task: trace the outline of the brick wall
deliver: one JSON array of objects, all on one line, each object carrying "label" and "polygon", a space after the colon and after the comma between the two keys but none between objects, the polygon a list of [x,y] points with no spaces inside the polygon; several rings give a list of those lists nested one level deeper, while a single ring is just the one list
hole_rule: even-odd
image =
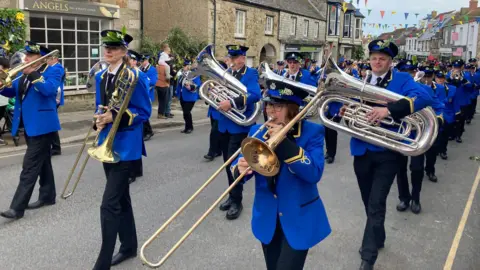
[{"label": "brick wall", "polygon": [[186,33],[194,36],[206,41],[208,37],[209,19],[211,15],[209,10],[210,0],[144,0],[144,33],[159,43],[166,38],[168,33],[171,28],[178,27],[182,28]]},{"label": "brick wall", "polygon": [[[321,45],[325,42],[326,28],[326,22],[316,19],[306,17],[298,15],[285,12],[280,12],[280,25],[279,38],[283,43],[298,44]],[[292,25],[292,17],[294,17],[297,19],[296,30],[296,34],[294,35],[291,34]],[[306,38],[304,35],[305,19],[309,22],[308,36]],[[319,26],[318,36],[319,37],[315,38],[315,23],[318,22]]]},{"label": "brick wall", "polygon": [[[248,46],[249,50],[246,55],[253,60],[253,65],[256,66],[260,63],[260,55],[263,47],[266,45],[273,54],[263,60],[273,63],[278,57],[280,49],[280,43],[277,38],[278,28],[278,21],[279,15],[278,11],[261,8],[251,5],[244,5],[226,1],[217,1],[217,48],[216,53],[217,57],[221,57],[227,54],[226,45],[231,44],[238,44]],[[235,38],[236,14],[237,9],[242,10],[246,12],[245,25],[245,38]],[[273,35],[265,35],[266,16],[274,16]]]}]

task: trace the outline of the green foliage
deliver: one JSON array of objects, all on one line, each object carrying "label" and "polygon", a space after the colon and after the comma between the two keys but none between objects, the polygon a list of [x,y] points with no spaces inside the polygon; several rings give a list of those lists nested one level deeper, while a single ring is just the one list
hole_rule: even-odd
[{"label": "green foliage", "polygon": [[12,54],[24,47],[25,40],[26,34],[26,26],[24,22],[24,15],[22,11],[17,9],[0,9],[0,50],[2,50],[8,55]]},{"label": "green foliage", "polygon": [[413,55],[412,58],[412,64],[414,65],[418,63],[418,60],[416,55]]},{"label": "green foliage", "polygon": [[169,45],[172,54],[176,55],[175,62],[175,66],[180,67],[182,66],[184,58],[192,59],[196,57],[198,54],[207,44],[205,41],[200,41],[196,38],[186,34],[181,28],[175,27],[170,30],[168,34],[166,39],[160,43],[154,42],[150,37],[143,35],[141,43],[141,51],[144,53],[149,53],[156,57],[161,50],[161,45],[165,43]]},{"label": "green foliage", "polygon": [[353,59],[357,60],[364,59],[365,57],[363,46],[359,45],[358,45],[353,48],[352,57]]}]

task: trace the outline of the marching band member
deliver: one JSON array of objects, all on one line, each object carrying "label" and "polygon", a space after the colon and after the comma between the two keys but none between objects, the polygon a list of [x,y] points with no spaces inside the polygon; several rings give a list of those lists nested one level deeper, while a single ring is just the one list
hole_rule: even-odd
[{"label": "marching band member", "polygon": [[274,73],[279,75],[282,76],[284,75],[286,71],[285,68],[285,62],[283,61],[277,61],[277,69],[274,70]]},{"label": "marching band member", "polygon": [[463,143],[462,137],[464,130],[465,122],[466,114],[467,114],[470,102],[470,94],[473,90],[472,85],[465,77],[465,75],[462,70],[464,64],[463,60],[455,60],[452,64],[453,68],[447,75],[447,82],[454,85],[457,89],[456,94],[456,99],[461,109],[461,113],[457,115],[456,119],[455,130],[455,140],[459,143]]},{"label": "marching band member", "polygon": [[[261,242],[266,265],[268,270],[286,269],[291,270],[303,269],[308,250],[326,238],[331,232],[326,212],[318,191],[317,185],[321,178],[324,170],[323,143],[324,130],[323,126],[306,120],[302,120],[296,124],[274,151],[282,164],[279,173],[272,177],[266,177],[254,171],[249,171],[244,181],[248,181],[255,175],[255,196],[252,214],[252,230],[255,237]],[[268,114],[273,120],[268,124],[269,128],[259,133],[256,138],[264,141],[278,133],[284,125],[294,118],[299,112],[299,107],[305,104],[303,100],[309,95],[301,89],[286,85],[282,82],[271,80],[267,80],[268,93],[264,99]],[[231,166],[233,174],[237,177],[247,169],[248,164],[241,154]],[[258,130],[261,125],[254,125],[250,131],[250,137]]]},{"label": "marching band member", "polygon": [[201,81],[199,75],[190,81],[186,77],[191,68],[191,61],[185,58],[183,66],[183,71],[178,81],[176,89],[176,95],[180,102],[182,108],[184,121],[185,121],[185,129],[181,131],[181,133],[190,134],[193,130],[193,123],[192,116],[191,112],[193,108],[195,103],[199,98],[198,89],[201,85]]},{"label": "marching band member", "polygon": [[435,82],[440,85],[444,87],[445,93],[445,97],[444,104],[445,106],[443,115],[445,122],[443,127],[443,131],[440,135],[440,141],[438,150],[441,158],[445,160],[448,158],[447,153],[448,139],[454,131],[455,117],[456,114],[460,113],[460,108],[458,104],[455,100],[456,91],[456,87],[452,85],[446,83],[445,72],[439,70],[435,75]]},{"label": "marching band member", "polygon": [[[146,154],[142,136],[143,122],[150,118],[151,110],[151,104],[148,92],[150,87],[146,75],[138,69],[132,69],[138,80],[125,113],[118,116],[118,108],[113,108],[102,114],[96,114],[96,128],[99,133],[98,144],[102,144],[108,134],[113,122],[117,117],[121,117],[119,129],[115,136],[112,150],[120,156],[120,163],[104,163],[103,166],[107,180],[100,210],[102,237],[102,244],[98,258],[93,269],[98,270],[110,269],[110,265],[116,265],[129,258],[136,256],[138,246],[133,211],[129,191],[129,179],[130,173],[134,168],[134,161],[139,159]],[[103,57],[110,67],[96,74],[96,108],[100,105],[107,106],[112,95],[115,90],[115,85],[122,70],[129,67],[124,61],[127,51],[128,44],[133,40],[131,36],[123,32],[112,30],[105,30],[101,32],[104,49]],[[113,256],[118,233],[121,244],[118,254]]]},{"label": "marching band member", "polygon": [[[61,129],[57,111],[56,95],[62,81],[62,74],[55,68],[49,67],[47,63],[39,63],[25,69],[19,75],[18,79],[14,81],[11,87],[6,87],[0,94],[16,98],[12,128],[12,134],[17,134],[20,124],[23,123],[27,145],[27,149],[23,161],[23,165],[19,183],[11,203],[10,209],[0,214],[3,218],[18,219],[23,217],[25,209],[33,209],[55,204],[56,194],[54,176],[51,160],[51,148],[55,133]],[[34,42],[26,42],[25,48],[26,54],[25,63],[29,63],[42,57],[51,52],[49,49]],[[38,201],[28,204],[38,178],[40,186]]]},{"label": "marching band member", "polygon": [[[248,117],[253,113],[254,104],[260,100],[261,96],[260,87],[258,82],[259,78],[257,70],[246,66],[245,64],[248,47],[236,45],[227,45],[228,54],[231,56],[232,66],[227,70],[239,81],[247,87],[248,94],[236,98],[233,102],[226,100],[219,103],[219,110],[227,112],[233,107],[238,108],[242,108],[246,106],[246,110],[244,114]],[[218,123],[218,127],[220,134],[220,144],[225,162],[240,148],[242,140],[247,137],[249,130],[251,126],[241,126],[232,121],[224,115],[220,113]],[[220,211],[227,211],[226,218],[232,220],[239,217],[243,209],[242,201],[243,197],[243,189],[242,185],[237,185],[230,193],[228,199],[220,205]],[[226,168],[229,185],[233,183],[234,179],[230,170]]]},{"label": "marching band member", "polygon": [[317,86],[317,82],[314,77],[311,76],[309,71],[305,70],[306,69],[301,69],[302,55],[296,52],[291,52],[293,53],[288,53],[286,59],[288,65],[288,69],[287,70],[283,76],[288,79],[306,84],[310,85]]},{"label": "marching band member", "polygon": [[[378,250],[384,247],[386,235],[384,225],[386,213],[386,202],[391,186],[398,171],[398,160],[403,155],[352,137],[351,142],[351,153],[354,157],[354,168],[365,209],[367,219],[360,251],[362,261],[360,269],[366,270],[373,269],[378,255]],[[371,123],[380,121],[389,115],[398,120],[428,106],[432,101],[428,93],[406,73],[391,71],[392,60],[398,53],[398,48],[393,42],[384,40],[374,40],[368,46],[370,53],[370,62],[372,69],[372,75],[369,82],[385,89],[406,97],[401,100],[389,103],[386,107],[375,107],[368,115],[368,119]],[[341,114],[346,110],[342,108]]]},{"label": "marching band member", "polygon": [[[59,59],[56,55],[50,59],[48,61],[49,66],[54,69],[61,74],[62,74],[62,79],[60,85],[60,86],[57,91],[56,101],[57,105],[57,113],[58,111],[58,107],[65,105],[64,104],[64,91],[65,75],[65,71],[64,67],[60,64]],[[60,139],[58,131],[54,133],[54,138],[52,144],[52,156],[59,155],[61,155],[61,148]]]},{"label": "marching band member", "polygon": [[346,66],[344,70],[347,74],[354,77],[358,79],[359,77],[359,75],[358,70],[353,67],[353,62],[350,60],[346,60],[348,61],[345,61]]},{"label": "marching band member", "polygon": [[[146,74],[149,80],[149,94],[152,104],[155,99],[155,85],[158,79],[158,73],[155,67],[150,64],[149,60],[151,56],[146,54],[142,56],[141,65],[140,70]],[[144,141],[149,141],[154,134],[149,120],[149,119],[148,120],[144,122]]]},{"label": "marching band member", "polygon": [[469,64],[465,75],[467,79],[468,80],[473,84],[472,87],[473,88],[470,94],[470,103],[466,117],[466,124],[470,124],[472,119],[473,119],[476,109],[477,102],[477,98],[479,94],[480,80],[480,73],[478,73],[477,68],[476,60],[477,59],[473,58],[469,60]]}]

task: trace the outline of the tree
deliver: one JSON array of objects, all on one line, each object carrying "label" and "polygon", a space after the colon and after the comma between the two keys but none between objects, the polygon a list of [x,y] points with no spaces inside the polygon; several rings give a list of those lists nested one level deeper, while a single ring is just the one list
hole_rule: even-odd
[{"label": "tree", "polygon": [[363,46],[359,45],[358,45],[353,48],[352,58],[356,60],[364,59],[365,56]]}]

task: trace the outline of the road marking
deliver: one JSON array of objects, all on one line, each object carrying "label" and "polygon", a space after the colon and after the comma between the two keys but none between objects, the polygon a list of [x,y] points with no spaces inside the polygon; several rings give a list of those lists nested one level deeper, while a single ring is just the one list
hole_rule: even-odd
[{"label": "road marking", "polygon": [[454,239],[451,248],[444,266],[444,270],[451,270],[453,265],[458,248],[464,231],[467,220],[471,210],[471,208],[475,195],[477,189],[480,181],[480,165],[474,182],[468,199],[461,219]]},{"label": "road marking", "polygon": [[[15,154],[6,155],[2,156],[0,156],[0,159],[12,157],[24,155],[25,153],[25,151],[23,151],[23,152]],[[76,144],[72,144],[62,145],[62,149],[65,148],[69,148],[79,146],[83,144],[84,143],[78,143]]]}]

